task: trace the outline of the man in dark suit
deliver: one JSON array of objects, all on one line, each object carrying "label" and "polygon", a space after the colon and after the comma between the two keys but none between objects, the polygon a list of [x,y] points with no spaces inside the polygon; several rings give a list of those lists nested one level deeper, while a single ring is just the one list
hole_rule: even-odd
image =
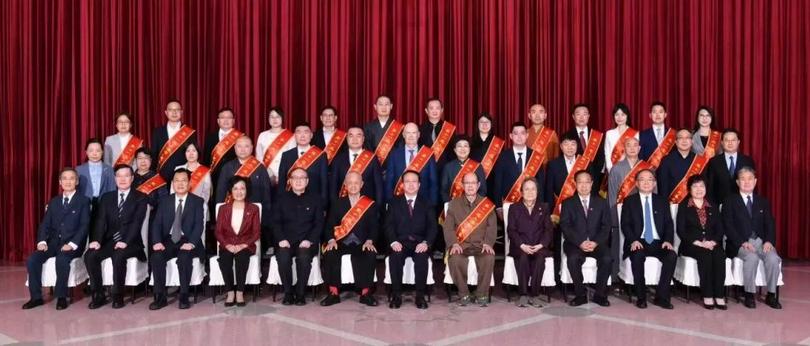
[{"label": "man in dark suit", "polygon": [[388,166],[385,178],[385,192],[384,196],[385,202],[391,201],[396,195],[397,186],[404,172],[409,169],[414,169],[409,165],[423,152],[430,152],[429,158],[419,172],[420,176],[420,195],[426,198],[434,206],[438,204],[438,173],[432,151],[429,147],[418,145],[419,135],[418,126],[414,123],[407,123],[402,132],[402,137],[405,139],[403,145],[395,147],[390,154],[387,162]]},{"label": "man in dark suit", "polygon": [[740,138],[737,130],[728,128],[723,131],[722,140],[723,152],[710,159],[706,169],[707,185],[707,198],[716,205],[723,203],[728,196],[737,194],[739,191],[735,180],[738,172],[741,167],[749,167],[755,170],[755,162],[751,157],[739,152]]},{"label": "man in dark suit", "polygon": [[562,205],[560,227],[566,238],[564,244],[564,250],[567,257],[567,265],[575,288],[575,299],[569,302],[569,306],[579,306],[587,303],[586,289],[583,283],[582,265],[587,257],[594,257],[597,262],[597,274],[596,291],[593,298],[593,302],[601,306],[609,306],[610,304],[607,298],[607,283],[612,267],[612,259],[608,246],[611,229],[610,209],[606,200],[592,194],[593,179],[588,171],[581,170],[574,175],[578,194],[565,200]]},{"label": "man in dark suit", "polygon": [[340,152],[333,160],[330,170],[328,182],[330,202],[334,202],[337,198],[341,197],[341,191],[346,192],[342,189],[346,174],[349,170],[356,170],[361,172],[364,183],[361,194],[369,197],[381,203],[383,202],[383,189],[382,170],[378,161],[374,156],[373,152],[363,149],[364,139],[365,141],[363,130],[358,126],[352,126],[347,131],[347,150]]},{"label": "man in dark suit", "polygon": [[[375,152],[383,136],[393,122],[396,121],[391,115],[393,104],[391,98],[386,95],[381,95],[377,97],[374,106],[377,118],[364,125],[364,133],[366,138],[365,145],[366,149]],[[399,137],[393,147],[395,147],[400,144],[402,140]],[[386,162],[380,162],[380,164],[384,166]]]},{"label": "man in dark suit", "polygon": [[172,184],[175,193],[165,197],[159,202],[156,215],[151,227],[152,254],[150,260],[154,281],[155,301],[149,305],[149,310],[157,310],[167,306],[166,287],[166,267],[169,260],[176,257],[180,283],[179,302],[179,309],[186,309],[190,308],[189,295],[189,287],[193,268],[192,262],[195,257],[203,258],[206,254],[202,238],[204,226],[203,205],[205,200],[188,192],[191,172],[185,169],[177,169],[174,174]]},{"label": "man in dark suit", "polygon": [[[510,138],[512,142],[512,147],[501,152],[495,165],[494,170],[494,183],[493,202],[498,206],[497,211],[498,218],[502,219],[502,205],[504,200],[509,194],[515,183],[520,176],[526,174],[525,170],[535,154],[540,155],[544,153],[536,153],[525,144],[528,137],[527,127],[523,122],[519,121],[512,124],[510,132]],[[544,168],[540,167],[533,176],[542,185],[545,180],[545,175]]]},{"label": "man in dark suit", "polygon": [[[240,137],[242,133],[234,128],[234,111],[230,108],[226,107],[219,110],[217,117],[218,130],[207,135],[205,139],[204,149],[201,155],[201,163],[209,167],[212,181],[217,182],[222,167],[228,162],[236,158],[235,149],[235,140],[231,139]],[[215,149],[220,150],[225,150],[223,154],[219,155],[215,158],[213,153]],[[209,209],[214,210],[214,204],[212,203]]]},{"label": "man in dark suit", "polygon": [[95,219],[95,226],[91,234],[87,252],[84,257],[93,290],[92,300],[89,305],[89,309],[96,309],[106,304],[106,299],[103,286],[102,273],[102,261],[111,257],[113,268],[113,283],[112,292],[113,308],[122,308],[124,304],[122,291],[126,276],[127,266],[127,260],[132,257],[136,257],[142,261],[146,261],[146,256],[141,231],[146,213],[148,199],[146,195],[134,189],[131,189],[134,178],[134,172],[131,166],[122,164],[115,167],[115,180],[117,189],[103,195],[100,200],[98,212]]},{"label": "man in dark suit", "polygon": [[36,251],[27,259],[28,284],[30,296],[30,300],[23,305],[22,309],[30,309],[44,304],[42,296],[42,266],[50,257],[55,257],[55,265],[57,278],[54,292],[57,298],[56,310],[62,310],[68,307],[67,296],[68,287],[67,282],[70,272],[70,263],[75,258],[81,256],[87,238],[90,215],[90,200],[76,191],[78,183],[78,173],[72,168],[64,168],[59,175],[59,182],[62,192],[48,203],[45,214],[37,232],[37,242]]},{"label": "man in dark suit", "polygon": [[[321,198],[321,202],[323,206],[328,206],[328,162],[326,156],[322,151],[322,149],[311,145],[312,136],[312,131],[308,123],[303,123],[295,126],[295,139],[297,147],[286,151],[282,154],[278,177],[278,193],[287,189],[287,176],[293,167],[305,167],[309,178],[308,190]],[[309,157],[310,151],[321,153],[311,162],[306,162],[302,161]]]},{"label": "man in dark suit", "polygon": [[[557,199],[568,176],[573,169],[578,157],[576,153],[578,139],[571,134],[569,132],[561,138],[560,147],[562,154],[548,163],[545,175],[545,184],[543,200],[553,208],[557,202]],[[593,176],[595,175],[594,169],[595,165],[592,163],[588,165],[587,171]]]},{"label": "man in dark suit", "polygon": [[658,192],[662,197],[669,199],[673,192],[684,177],[689,173],[689,169],[695,160],[697,156],[692,150],[692,134],[687,128],[682,128],[676,131],[675,149],[662,159],[660,165],[656,171]]},{"label": "man in dark suit", "polygon": [[[333,139],[335,134],[339,132],[336,127],[338,116],[335,107],[327,105],[321,109],[320,116],[322,127],[316,130],[314,133],[311,141],[313,145],[326,151],[328,145]],[[345,140],[343,140],[335,152],[335,154],[342,152],[346,147],[347,145]]]},{"label": "man in dark suit", "polygon": [[662,142],[668,130],[665,123],[667,116],[666,106],[661,101],[656,101],[651,106],[650,114],[649,115],[652,121],[652,126],[649,128],[641,131],[639,135],[639,140],[641,148],[640,157],[643,160],[648,160]]},{"label": "man in dark suit", "polygon": [[355,286],[361,290],[360,303],[370,306],[374,306],[378,304],[372,293],[372,288],[377,251],[374,244],[378,234],[379,218],[377,203],[367,197],[360,194],[363,183],[361,175],[356,172],[349,172],[344,182],[348,195],[338,199],[331,206],[328,215],[323,237],[327,241],[323,252],[324,278],[330,292],[320,303],[323,307],[340,303],[339,290],[341,283],[341,268],[342,256],[346,254],[350,255],[355,282]]},{"label": "man in dark suit", "polygon": [[727,249],[730,254],[743,260],[743,284],[745,292],[745,300],[744,305],[749,308],[755,308],[756,278],[760,261],[764,267],[766,285],[768,291],[765,303],[775,309],[781,309],[776,292],[781,270],[781,259],[774,246],[776,241],[775,222],[769,201],[763,197],[754,193],[757,181],[754,169],[749,167],[740,167],[737,174],[737,183],[740,193],[729,195],[723,203],[721,212],[727,239]]},{"label": "man in dark suit", "polygon": [[[188,126],[181,123],[183,111],[180,102],[176,100],[171,100],[167,105],[164,112],[167,118],[167,122],[165,126],[161,126],[154,129],[152,135],[152,147],[151,152],[155,155],[157,166],[157,172],[162,176],[165,181],[171,181],[175,167],[186,162],[185,153],[179,149],[190,143],[197,143],[196,132]],[[168,141],[178,135],[184,136],[178,139],[185,139],[174,148],[172,145],[166,146]],[[161,160],[164,153],[168,155]]]},{"label": "man in dark suit", "polygon": [[[572,111],[572,117],[576,126],[562,135],[564,137],[573,138],[577,138],[577,155],[582,155],[591,137],[594,133],[595,129],[589,127],[589,123],[590,113],[587,105],[581,103],[573,106]],[[589,169],[593,177],[594,186],[601,186],[602,174],[605,164],[605,158],[602,154],[604,151],[604,136],[599,144],[594,157],[590,164],[591,169]]]},{"label": "man in dark suit", "polygon": [[420,175],[414,171],[406,171],[403,175],[403,195],[395,198],[390,202],[387,216],[385,232],[392,251],[389,257],[389,265],[391,277],[392,297],[389,307],[397,310],[401,305],[402,301],[401,297],[403,274],[403,268],[407,257],[411,257],[414,263],[415,285],[416,296],[415,303],[418,309],[426,309],[428,305],[424,298],[430,256],[428,250],[435,240],[438,230],[435,208],[426,197],[418,194],[420,186]]},{"label": "man in dark suit", "polygon": [[647,256],[657,257],[661,262],[662,267],[654,304],[666,309],[673,309],[670,299],[670,286],[678,256],[673,249],[674,230],[668,199],[653,193],[656,181],[653,171],[645,168],[636,174],[636,183],[639,192],[626,198],[623,204],[621,219],[621,228],[625,238],[624,243],[624,253],[630,257],[634,281],[635,293],[638,299],[636,303],[637,308],[647,308],[646,296],[645,263]]},{"label": "man in dark suit", "polygon": [[[420,136],[418,144],[433,148],[432,147],[442,131],[444,125],[454,126],[446,122],[443,115],[444,110],[442,101],[438,98],[433,97],[427,100],[424,111],[427,115],[427,121],[423,122],[419,127]],[[438,171],[441,171],[445,163],[454,157],[452,150],[447,150],[450,148],[449,144],[454,142],[455,133],[450,136],[446,146],[437,160]]]}]

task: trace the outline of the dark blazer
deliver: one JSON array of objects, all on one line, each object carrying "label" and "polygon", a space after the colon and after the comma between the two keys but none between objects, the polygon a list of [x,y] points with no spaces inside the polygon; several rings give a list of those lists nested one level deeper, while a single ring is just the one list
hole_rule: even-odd
[{"label": "dark blazer", "polygon": [[275,247],[281,240],[287,240],[293,246],[299,243],[303,240],[309,240],[312,244],[317,244],[324,227],[324,211],[319,197],[313,193],[305,191],[300,197],[291,191],[284,191],[277,195],[278,202],[273,209],[272,219]]},{"label": "dark blazer", "polygon": [[[701,225],[697,212],[696,206],[689,207],[690,198],[687,198],[679,204],[678,209],[676,226],[678,235],[682,244],[691,244],[697,240],[706,240],[715,241],[720,246],[722,246],[724,237],[724,231],[720,213],[716,207],[710,203],[704,206],[706,209],[707,222],[705,227]],[[681,246],[679,250],[682,252],[685,247]]]},{"label": "dark blazer", "polygon": [[[200,153],[200,162],[207,167],[211,167],[212,161],[212,153],[214,149],[219,142],[219,128],[216,131],[207,135],[205,139],[204,148],[202,153]],[[216,182],[223,166],[228,162],[236,158],[235,149],[235,145],[233,145],[220,160],[218,166],[214,168],[210,173],[213,181]],[[230,130],[234,132],[234,129]]]},{"label": "dark blazer", "polygon": [[755,169],[755,162],[751,157],[738,152],[736,156],[735,167],[735,171],[733,175],[728,171],[728,163],[724,154],[719,154],[710,159],[705,170],[707,190],[707,198],[717,206],[724,202],[729,195],[737,194],[739,190],[736,184],[736,174],[740,168],[747,166]]},{"label": "dark blazer", "polygon": [[[170,191],[170,185],[171,181],[167,181],[166,185],[151,192],[147,197],[148,204],[155,208],[162,197],[168,195]],[[142,185],[145,182],[153,177],[158,174],[154,171],[150,171],[143,175],[136,173],[133,181],[132,188],[136,189]],[[155,214],[151,213],[150,219],[153,219]]]},{"label": "dark blazer", "polygon": [[[389,116],[388,121],[386,122],[384,127],[381,127],[378,118],[375,116],[370,122],[366,123],[363,129],[365,138],[364,143],[365,148],[374,152],[376,149],[382,137],[395,119],[393,116]],[[402,136],[398,136],[396,141],[394,147],[400,146],[403,142]]]},{"label": "dark blazer", "polygon": [[560,228],[565,237],[565,245],[566,251],[571,248],[578,249],[581,243],[588,239],[595,242],[600,246],[607,247],[607,243],[610,237],[612,224],[610,214],[610,207],[606,200],[596,196],[590,196],[588,204],[588,216],[586,217],[584,212],[582,203],[578,194],[575,195],[563,201],[561,211]]},{"label": "dark blazer", "polygon": [[[625,254],[629,256],[630,246],[633,242],[638,240],[644,244],[643,234],[644,228],[644,217],[642,204],[639,193],[634,193],[624,200],[621,217],[621,230],[625,237],[624,244]],[[670,209],[669,201],[664,197],[657,194],[651,194],[652,198],[653,221],[660,239],[663,242],[668,242],[674,245],[674,227]]]},{"label": "dark blazer", "polygon": [[[269,176],[266,167],[261,163],[253,173],[250,178],[251,185],[249,190],[248,201],[254,203],[261,203],[263,211],[271,211],[271,185]],[[215,203],[223,203],[228,193],[228,182],[234,176],[241,166],[241,164],[238,159],[234,159],[224,165],[222,169],[216,185]],[[270,212],[263,212],[261,218],[261,223],[264,227],[270,225]]]},{"label": "dark blazer", "polygon": [[[400,177],[407,167],[404,145],[393,148],[390,153],[387,161],[388,165],[385,178],[384,197],[385,201],[389,202],[393,199],[395,187]],[[438,171],[432,154],[431,157],[420,173],[420,188],[418,194],[426,198],[433,205],[438,205],[439,192]],[[421,148],[420,146],[414,154],[415,156]]]},{"label": "dark blazer", "polygon": [[227,203],[220,206],[217,216],[215,235],[221,249],[226,249],[227,245],[247,244],[251,253],[255,253],[256,249],[255,242],[259,239],[260,233],[260,216],[259,207],[251,203],[246,203],[243,216],[238,235],[232,227],[233,203]]},{"label": "dark blazer", "polygon": [[[507,196],[510,190],[517,179],[522,173],[522,168],[517,165],[513,148],[503,148],[493,170],[494,180],[493,202],[499,207],[503,204],[503,199]],[[543,186],[545,179],[545,167],[541,167],[535,175],[539,186]],[[524,165],[529,161],[534,153],[533,149],[526,147],[526,156],[524,159]]]},{"label": "dark blazer", "polygon": [[[324,151],[310,166],[307,170],[308,178],[308,184],[306,190],[312,192],[321,198],[321,202],[324,206],[328,205],[328,160]],[[278,193],[285,190],[287,185],[287,177],[288,171],[292,168],[299,156],[298,147],[285,151],[282,155],[278,173]]]},{"label": "dark blazer", "polygon": [[[79,184],[77,187],[77,191],[81,194],[89,198],[93,198],[93,190],[90,178],[89,163],[85,161],[85,163],[77,167],[76,170],[79,176]],[[104,163],[101,163],[102,168],[101,183],[99,191],[99,197],[110,191],[116,190],[116,187],[113,169],[111,166]]]},{"label": "dark blazer", "polygon": [[[324,134],[322,128],[318,128],[313,134],[311,144],[325,150],[328,143],[325,140]],[[347,142],[345,138],[338,149],[337,153],[341,152],[347,148]],[[326,155],[324,152],[324,156]],[[334,158],[333,161],[334,164]],[[328,164],[328,159],[327,162]]]},{"label": "dark blazer", "polygon": [[46,242],[49,247],[59,246],[60,247],[71,242],[78,246],[77,253],[81,254],[87,242],[90,219],[90,200],[76,191],[70,201],[66,209],[63,205],[63,195],[59,194],[50,201],[42,221],[39,226],[36,239],[37,243],[42,242]]},{"label": "dark blazer", "polygon": [[123,242],[127,244],[127,247],[142,248],[144,247],[141,231],[146,214],[148,202],[148,197],[144,194],[136,190],[131,188],[124,202],[120,216],[118,212],[118,199],[120,198],[116,189],[103,195],[100,200],[93,230],[90,237],[90,241],[97,241],[103,244],[113,241],[113,237],[116,232],[120,233]]},{"label": "dark blazer", "polygon": [[510,242],[510,253],[514,254],[521,252],[520,245],[522,244],[533,245],[542,244],[544,249],[548,249],[551,245],[554,233],[554,226],[550,220],[551,210],[547,203],[542,203],[538,201],[530,215],[526,206],[521,202],[512,204],[508,211],[508,221],[507,232]]},{"label": "dark blazer", "polygon": [[413,216],[410,215],[408,204],[404,195],[394,198],[389,204],[385,227],[386,236],[388,243],[399,242],[405,247],[413,249],[419,243],[425,241],[427,245],[432,247],[438,233],[437,219],[434,205],[425,197],[417,194],[413,207]]},{"label": "dark blazer", "polygon": [[764,242],[769,242],[774,246],[776,245],[775,224],[774,218],[770,204],[768,200],[761,196],[756,194],[752,194],[752,213],[750,217],[741,194],[733,194],[728,196],[723,203],[722,210],[723,227],[727,238],[727,249],[735,254],[742,244],[757,235]]},{"label": "dark blazer", "polygon": [[[382,170],[376,158],[371,161],[362,174],[363,185],[361,194],[369,197],[380,203],[384,202],[384,192]],[[337,199],[346,175],[351,167],[350,160],[350,152],[346,150],[338,153],[332,162],[330,169],[328,186],[330,202]]]},{"label": "dark blazer", "polygon": [[[361,243],[369,239],[376,242],[378,235],[379,221],[379,203],[374,202],[358,223],[354,227],[351,232],[360,239]],[[326,225],[322,239],[325,243],[334,238],[334,227],[339,225],[346,213],[352,208],[348,197],[343,197],[337,199],[330,207],[327,217]]]},{"label": "dark blazer", "polygon": [[[431,147],[434,143],[432,136],[435,130],[435,134],[437,137],[446,121],[442,119],[437,124],[434,131],[433,123],[432,125],[428,120],[419,125],[420,136],[419,139],[419,144]],[[448,161],[455,158],[452,145],[456,136],[455,132],[451,137],[445,149],[437,162],[437,165],[440,169]]]},{"label": "dark blazer", "polygon": [[[598,190],[601,183],[602,175],[602,171],[605,165],[604,147],[606,136],[604,136],[599,146],[595,156],[588,169],[592,173],[594,185],[594,190]],[[573,136],[578,139],[579,137],[576,127],[563,134],[563,137],[568,136]],[[584,149],[577,139],[577,155],[583,155]],[[593,130],[592,128],[588,127],[586,138],[589,138]]]},{"label": "dark blazer", "polygon": [[[194,250],[198,257],[205,257],[205,251],[202,238],[204,226],[204,200],[198,196],[188,193],[184,202],[184,207],[181,222],[181,228],[184,234],[178,244],[190,243],[194,245]],[[151,230],[150,246],[159,243],[164,243],[168,244],[172,243],[171,236],[171,230],[175,215],[175,194],[171,194],[162,198],[158,205],[156,215],[150,226]]]},{"label": "dark blazer", "polygon": [[[639,134],[639,140],[640,148],[639,157],[643,160],[648,160],[658,147],[658,143],[656,139],[655,134],[653,127],[651,127],[641,131]],[[663,135],[665,136],[669,128],[665,124]]]},{"label": "dark blazer", "polygon": [[[546,171],[544,187],[542,193],[542,199],[547,203],[552,206],[556,203],[556,199],[569,173],[566,165],[564,156],[560,155],[548,163]],[[598,174],[594,171],[596,166],[592,163],[585,169],[589,171],[594,178]],[[592,195],[598,195],[598,187],[594,179],[594,187],[592,190]]]},{"label": "dark blazer", "polygon": [[[189,143],[197,143],[197,134],[196,130],[169,158],[164,166],[158,172],[167,182],[171,182],[175,167],[183,164],[186,162],[185,153],[181,148]],[[159,163],[160,152],[165,144],[168,140],[168,131],[166,125],[164,125],[154,129],[152,133],[152,142],[151,151],[153,159],[153,165],[156,169]]]}]

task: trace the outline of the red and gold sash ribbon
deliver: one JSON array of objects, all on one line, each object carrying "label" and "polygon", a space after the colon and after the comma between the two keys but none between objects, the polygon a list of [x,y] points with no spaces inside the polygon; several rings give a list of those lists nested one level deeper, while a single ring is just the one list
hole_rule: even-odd
[{"label": "red and gold sash ribbon", "polygon": [[709,159],[709,157],[702,155],[696,155],[693,160],[689,168],[684,176],[672,191],[669,197],[670,204],[679,204],[688,194],[687,182],[691,176],[702,173]]},{"label": "red and gold sash ribbon", "polygon": [[120,164],[124,164],[128,165],[132,163],[137,151],[143,144],[143,140],[133,135],[131,137],[114,164],[113,167]]},{"label": "red and gold sash ribbon", "polygon": [[415,171],[421,173],[422,169],[426,166],[433,153],[431,149],[423,145],[419,151],[405,170],[400,175],[398,179],[394,193],[394,196],[399,196],[403,194],[403,177],[404,173],[410,170]]},{"label": "red and gold sash ribbon", "polygon": [[521,190],[521,186],[524,180],[528,177],[534,177],[545,162],[545,156],[544,152],[540,152],[535,150],[527,162],[524,170],[518,177],[505,197],[503,202],[508,203],[515,203],[519,201],[522,196]]},{"label": "red and gold sash ribbon", "polygon": [[385,160],[395,144],[400,134],[404,127],[404,125],[394,119],[390,125],[388,129],[382,137],[375,151],[375,155],[376,155],[380,164],[384,164]]},{"label": "red and gold sash ribbon", "polygon": [[[374,154],[367,150],[363,150],[358,156],[355,161],[348,170],[347,173],[354,171],[359,173],[362,175],[363,173],[375,157]],[[339,197],[343,197],[347,196],[347,192],[345,184],[341,183],[341,188],[339,193]],[[345,175],[344,180],[345,182]]]},{"label": "red and gold sash ribbon", "polygon": [[333,235],[335,240],[339,241],[348,235],[375,202],[372,199],[365,196],[361,196],[357,203],[343,216],[340,225],[334,227]]},{"label": "red and gold sash ribbon", "polygon": [[718,146],[722,136],[719,131],[712,131],[709,136],[704,151],[703,155],[709,158],[716,156]]},{"label": "red and gold sash ribbon", "polygon": [[461,167],[459,171],[456,175],[451,186],[449,196],[451,200],[463,194],[463,188],[462,181],[464,176],[470,173],[474,173],[480,165],[476,160],[468,159]]},{"label": "red and gold sash ribbon", "polygon": [[293,137],[293,133],[287,129],[283,129],[273,141],[267,148],[264,154],[262,162],[266,167],[270,167],[271,164],[275,157],[280,154],[283,149],[284,145]]},{"label": "red and gold sash ribbon", "polygon": [[483,222],[485,222],[490,213],[495,210],[495,204],[487,198],[483,198],[474,208],[471,212],[456,228],[456,236],[459,244],[463,243]]},{"label": "red and gold sash ribbon", "polygon": [[159,188],[166,186],[166,181],[162,178],[160,174],[156,174],[156,175],[146,181],[139,186],[136,190],[148,195],[150,194]]},{"label": "red and gold sash ribbon", "polygon": [[618,190],[617,197],[617,204],[622,203],[625,198],[629,195],[636,186],[636,176],[641,170],[648,169],[654,169],[654,167],[646,161],[640,160],[631,170],[624,179],[620,186]]},{"label": "red and gold sash ribbon", "polygon": [[324,151],[326,154],[328,162],[330,165],[348,134],[346,132],[338,129],[336,129],[329,142],[324,149]]},{"label": "red and gold sash ribbon", "polygon": [[234,129],[229,132],[226,136],[221,139],[213,149],[211,155],[211,170],[215,169],[229,150],[234,146],[237,139],[243,135],[243,133],[239,131]]},{"label": "red and gold sash ribbon", "polygon": [[202,181],[207,173],[211,170],[205,166],[201,165],[192,172],[190,179],[189,187],[189,191],[194,191],[196,188]]},{"label": "red and gold sash ribbon", "polygon": [[504,146],[505,142],[504,140],[496,136],[492,140],[489,147],[481,160],[481,164],[484,171],[485,176],[489,177],[500,154]]},{"label": "red and gold sash ribbon", "polygon": [[[251,176],[261,164],[261,162],[251,155],[242,165],[237,171],[234,175],[242,177],[248,179],[250,179]],[[231,203],[233,200],[229,190],[227,194],[224,203]]]},{"label": "red and gold sash ribbon", "polygon": [[457,126],[446,121],[442,124],[442,127],[433,144],[432,147],[435,159],[438,162],[443,153],[450,142]]},{"label": "red and gold sash ribbon", "polygon": [[576,173],[587,168],[597,155],[598,149],[604,136],[603,133],[593,129],[587,145],[582,155],[575,162],[565,181],[557,198],[555,201],[554,209],[551,217],[554,222],[559,222],[562,201],[572,196],[576,192],[575,177]]},{"label": "red and gold sash ribbon", "polygon": [[660,165],[661,161],[665,156],[669,154],[675,143],[676,137],[675,131],[670,128],[665,135],[661,143],[658,147],[648,159],[647,161],[656,169]]},{"label": "red and gold sash ribbon", "polygon": [[182,125],[182,126],[175,135],[166,142],[160,151],[158,165],[158,170],[160,170],[167,161],[196,131],[190,127],[186,125]]}]

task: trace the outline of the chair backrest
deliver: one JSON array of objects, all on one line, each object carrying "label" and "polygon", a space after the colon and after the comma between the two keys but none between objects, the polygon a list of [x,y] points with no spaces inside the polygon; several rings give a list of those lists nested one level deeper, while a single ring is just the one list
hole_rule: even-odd
[{"label": "chair backrest", "polygon": [[508,257],[510,250],[510,239],[508,235],[508,215],[509,209],[513,203],[504,202],[502,206],[504,225],[504,255]]},{"label": "chair backrest", "polygon": [[[215,221],[218,217],[219,211],[221,206],[225,204],[226,203],[217,203],[215,206]],[[251,203],[257,206],[259,210],[259,219],[261,219],[262,213],[262,205],[259,203]],[[255,243],[257,249],[257,253],[260,249],[260,237]],[[219,243],[217,240],[217,255],[219,252]]]}]

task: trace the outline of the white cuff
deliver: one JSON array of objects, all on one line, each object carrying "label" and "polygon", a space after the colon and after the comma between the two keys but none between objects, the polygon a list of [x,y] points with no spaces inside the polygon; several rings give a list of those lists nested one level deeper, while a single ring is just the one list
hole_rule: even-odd
[{"label": "white cuff", "polygon": [[78,247],[75,243],[71,242],[68,243],[68,244],[74,251],[78,249]]}]

